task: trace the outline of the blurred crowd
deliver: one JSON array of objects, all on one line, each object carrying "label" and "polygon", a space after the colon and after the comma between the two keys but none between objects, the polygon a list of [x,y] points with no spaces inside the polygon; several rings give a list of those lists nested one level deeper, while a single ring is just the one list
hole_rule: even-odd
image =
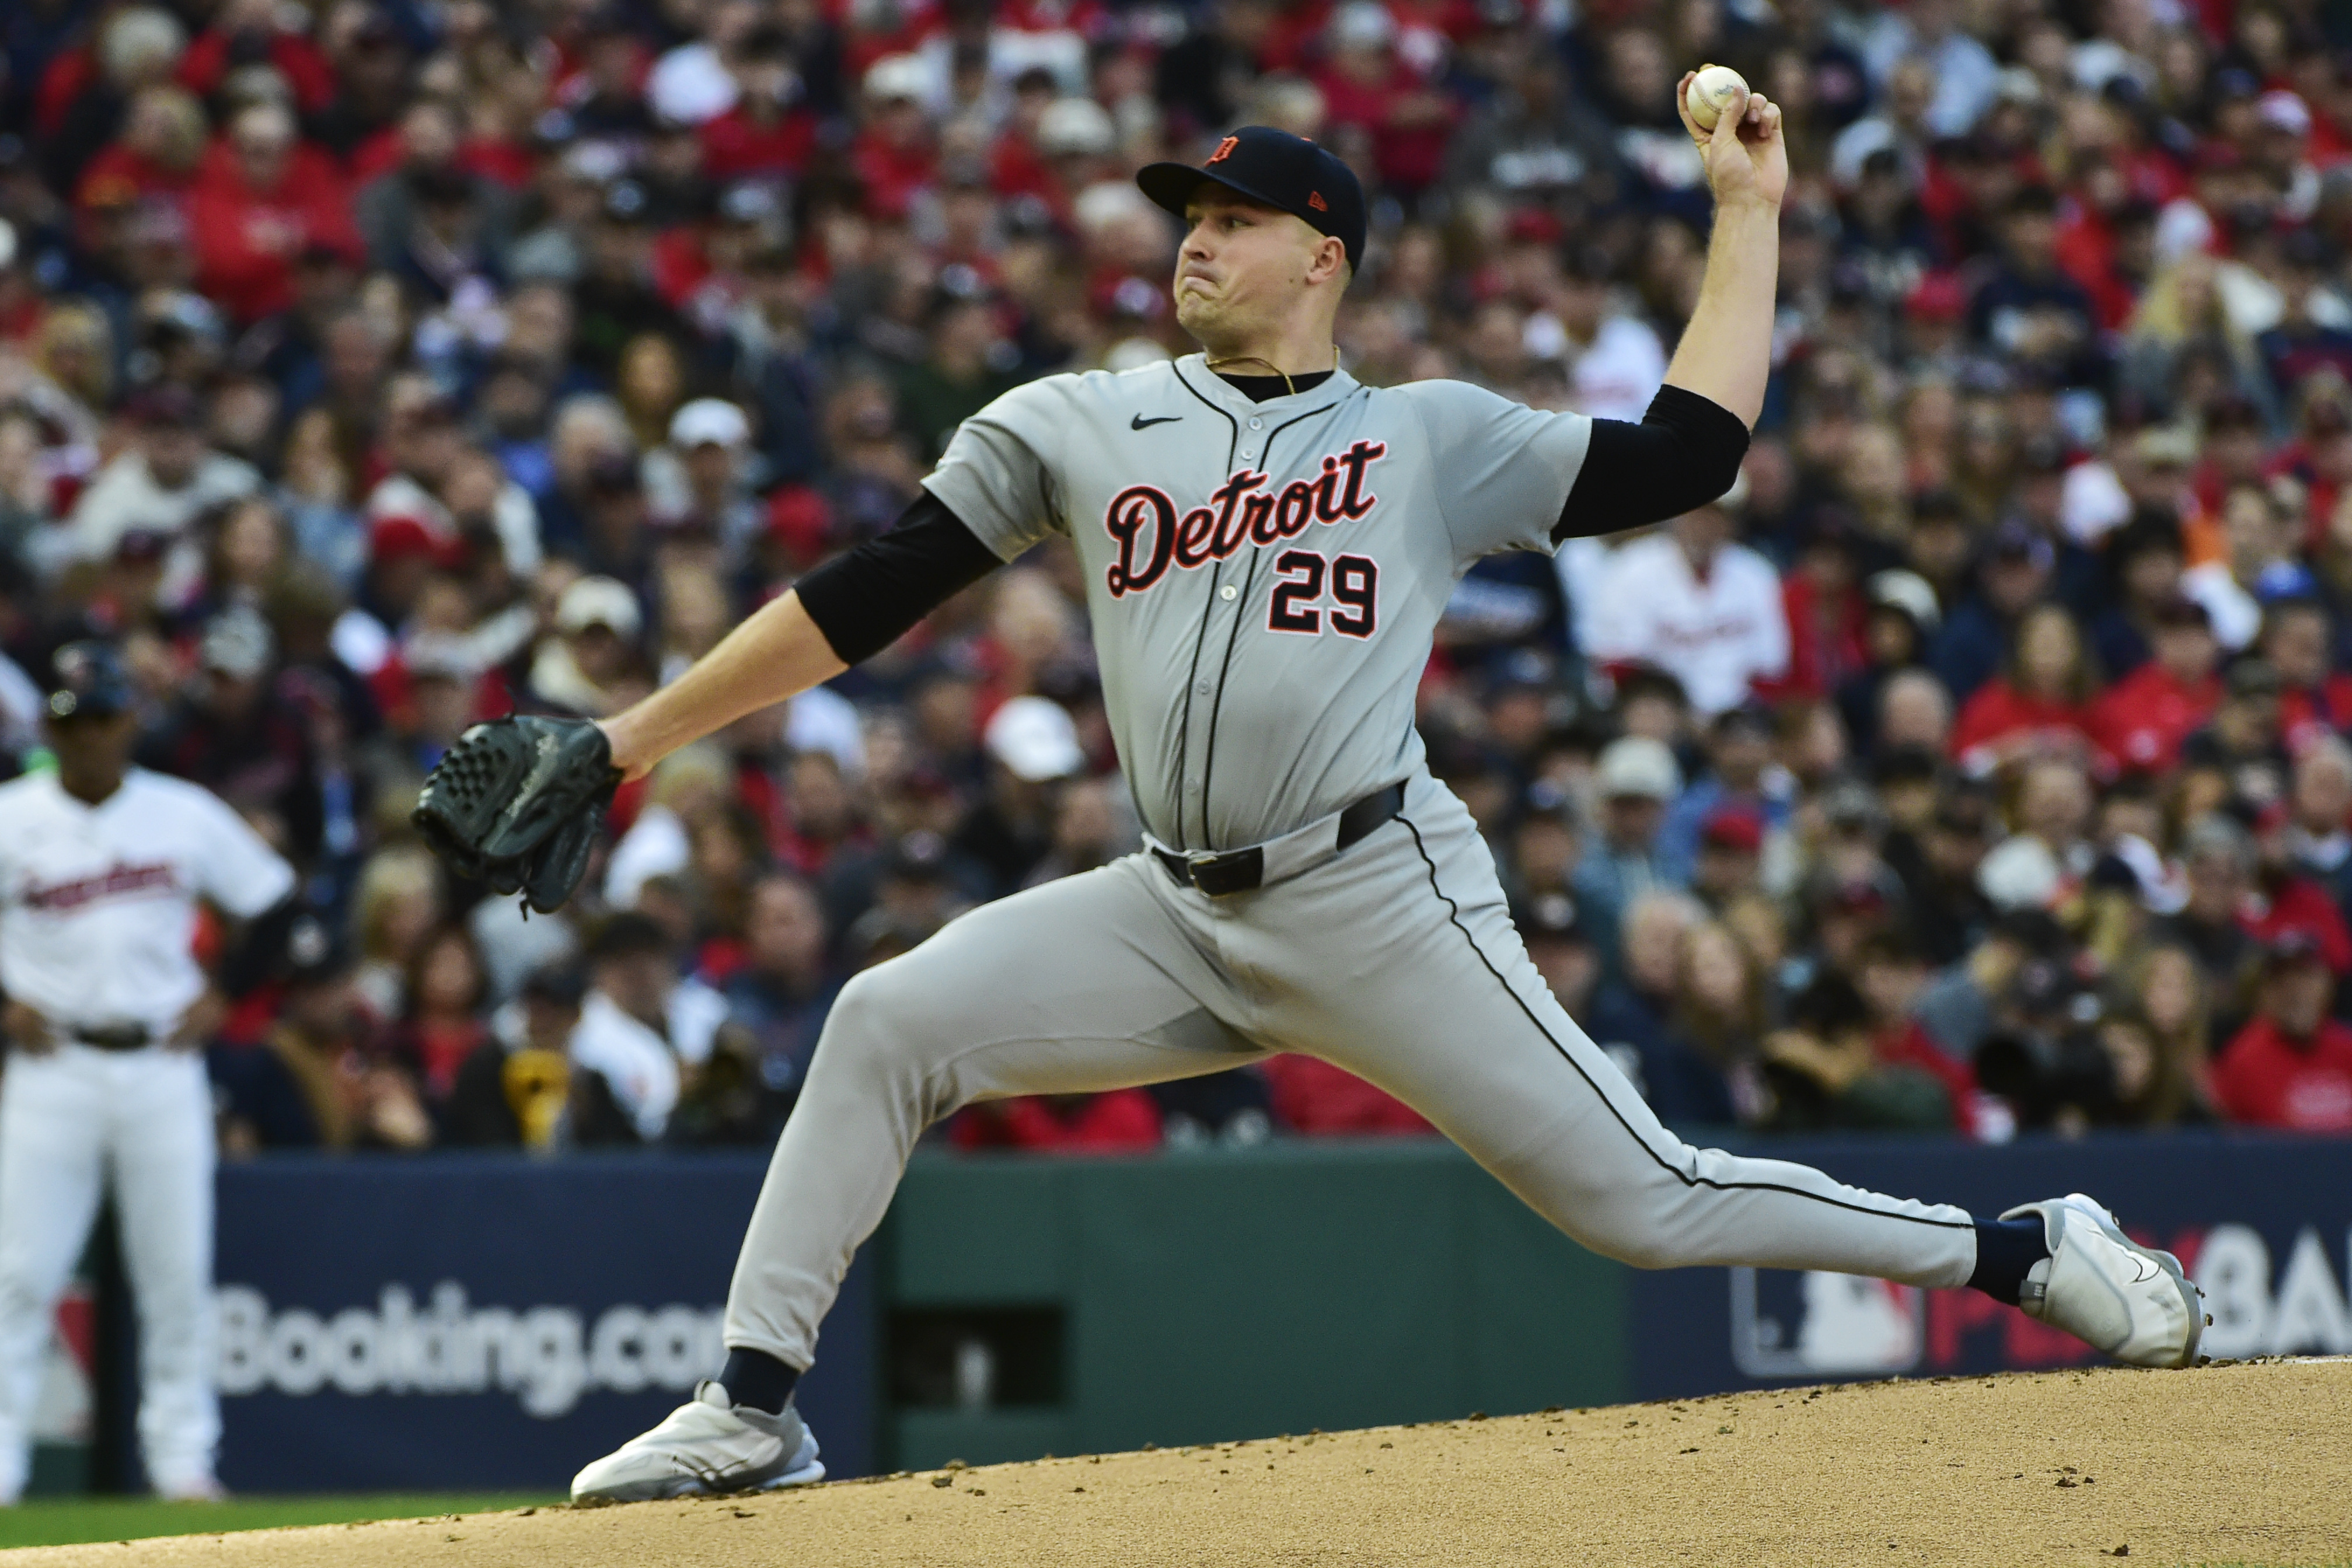
[{"label": "blurred crowd", "polygon": [[[142,685],[145,762],[219,791],[302,868],[312,909],[278,976],[241,999],[210,1055],[229,1148],[765,1143],[783,1122],[837,987],[974,904],[1130,852],[1139,830],[1108,744],[1074,560],[1052,547],[989,579],[859,670],[677,754],[622,794],[583,896],[551,919],[449,880],[405,823],[422,775],[468,722],[517,708],[604,716],[675,675],[747,612],[898,517],[954,425],[1024,377],[1187,352],[1166,296],[1175,231],[1128,176],[1252,121],[1317,136],[1357,169],[1373,203],[1371,247],[1340,319],[1343,354],[1366,382],[1460,376],[1534,405],[1640,419],[1698,286],[1709,204],[1673,97],[1681,69],[1729,62],[1785,109],[1791,158],[1771,393],[1738,489],[1660,529],[1482,563],[1457,589],[1420,694],[1432,761],[1485,827],[1541,972],[1674,1126],[1944,1131],[1972,1137],[2212,1122],[2352,1133],[2352,16],[2312,0],[10,0],[0,31],[0,754],[43,767],[38,695],[59,643],[113,638]],[[1104,1149],[1427,1127],[1336,1069],[1279,1057],[1258,1069],[1147,1091],[971,1108],[940,1134],[959,1146]]]}]

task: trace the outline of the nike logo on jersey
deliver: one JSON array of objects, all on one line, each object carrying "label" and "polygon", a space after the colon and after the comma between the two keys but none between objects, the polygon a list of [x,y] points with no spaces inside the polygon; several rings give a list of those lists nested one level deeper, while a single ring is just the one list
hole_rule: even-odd
[{"label": "nike logo on jersey", "polygon": [[1157,416],[1147,419],[1139,413],[1131,418],[1130,426],[1131,431],[1140,431],[1160,423],[1179,422],[1184,416]]},{"label": "nike logo on jersey", "polygon": [[1118,559],[1107,569],[1106,584],[1114,598],[1148,591],[1163,578],[1171,565],[1187,570],[1231,557],[1245,543],[1269,545],[1298,536],[1312,523],[1332,524],[1366,517],[1379,499],[1365,485],[1368,467],[1387,454],[1384,442],[1357,441],[1343,453],[1323,456],[1317,478],[1294,480],[1276,493],[1265,489],[1270,475],[1245,467],[1235,472],[1208,497],[1208,504],[1179,515],[1174,501],[1159,486],[1137,484],[1118,493],[1107,507],[1104,527],[1118,546]]}]

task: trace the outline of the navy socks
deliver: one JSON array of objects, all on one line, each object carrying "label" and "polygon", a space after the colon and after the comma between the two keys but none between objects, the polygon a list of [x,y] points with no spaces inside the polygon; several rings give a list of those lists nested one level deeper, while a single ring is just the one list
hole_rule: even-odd
[{"label": "navy socks", "polygon": [[2049,1257],[2044,1222],[2038,1214],[2014,1219],[1975,1219],[1979,1253],[1975,1269],[1967,1284],[2007,1304],[2019,1305],[2021,1288],[2031,1267]]},{"label": "navy socks", "polygon": [[798,1372],[775,1357],[756,1350],[730,1347],[726,1363],[717,1380],[724,1386],[731,1403],[779,1416],[796,1385]]}]

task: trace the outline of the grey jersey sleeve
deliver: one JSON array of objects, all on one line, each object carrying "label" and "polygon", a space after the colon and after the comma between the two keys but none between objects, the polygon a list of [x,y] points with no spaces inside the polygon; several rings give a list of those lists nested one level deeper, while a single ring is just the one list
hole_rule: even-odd
[{"label": "grey jersey sleeve", "polygon": [[1458,566],[1508,549],[1551,552],[1555,547],[1551,536],[1588,453],[1593,423],[1588,415],[1537,411],[1466,382],[1433,380],[1400,388],[1412,397],[1425,430],[1435,484]]},{"label": "grey jersey sleeve", "polygon": [[1055,376],[1026,383],[1003,394],[960,425],[924,486],[1001,559],[1010,562],[1053,532],[1065,532],[1054,475],[1061,465],[1067,421],[1066,384],[1075,378]]}]

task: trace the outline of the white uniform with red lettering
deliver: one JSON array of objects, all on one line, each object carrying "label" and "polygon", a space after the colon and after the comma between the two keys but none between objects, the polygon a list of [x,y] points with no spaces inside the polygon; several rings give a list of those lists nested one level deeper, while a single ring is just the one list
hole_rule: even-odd
[{"label": "white uniform with red lettering", "polygon": [[199,897],[240,918],[268,911],[292,890],[293,872],[227,805],[195,785],[133,768],[115,793],[93,807],[66,793],[53,774],[33,774],[0,787],[0,986],[49,1019],[55,1043],[46,1053],[13,1050],[0,1082],[0,1501],[18,1496],[29,1465],[28,1421],[56,1303],[84,1246],[103,1190],[111,1184],[138,1312],[142,1395],[137,1427],[151,1481],[168,1495],[208,1487],[219,1429],[210,1328],[214,1143],[210,1092],[201,1052],[163,1044],[206,983],[192,952]]},{"label": "white uniform with red lettering", "polygon": [[1584,651],[1596,660],[1651,663],[1676,676],[1701,714],[1711,716],[1748,701],[1755,681],[1775,679],[1787,673],[1790,636],[1780,575],[1758,552],[1733,542],[1718,547],[1703,575],[1695,570],[1682,545],[1667,532],[1658,532],[1619,548],[1597,575],[1596,592],[1578,604],[1586,620]]}]

